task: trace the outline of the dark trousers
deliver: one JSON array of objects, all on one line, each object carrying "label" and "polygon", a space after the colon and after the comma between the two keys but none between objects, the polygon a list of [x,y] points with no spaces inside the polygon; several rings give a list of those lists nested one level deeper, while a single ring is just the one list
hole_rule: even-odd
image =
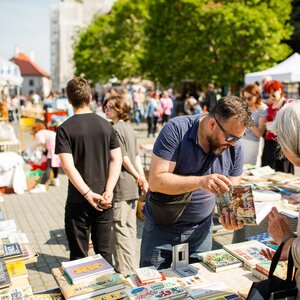
[{"label": "dark trousers", "polygon": [[153,135],[157,132],[157,127],[158,117],[154,117],[154,116],[152,117],[147,117],[148,132],[148,136],[149,138],[150,134],[154,134]]},{"label": "dark trousers", "polygon": [[104,210],[102,213],[95,209],[87,202],[85,203],[67,203],[65,209],[65,229],[70,251],[70,261],[88,256],[89,242],[89,237],[91,233],[91,239],[93,243],[93,247],[96,254],[100,254],[112,265],[112,257],[113,247],[112,241],[113,233],[112,235],[113,209]]},{"label": "dark trousers", "polygon": [[52,168],[54,174],[54,178],[57,178],[58,174],[58,168],[56,167],[51,167],[51,159],[47,159],[46,166],[46,168],[43,176],[40,183],[43,184],[45,184],[50,177],[50,174]]}]

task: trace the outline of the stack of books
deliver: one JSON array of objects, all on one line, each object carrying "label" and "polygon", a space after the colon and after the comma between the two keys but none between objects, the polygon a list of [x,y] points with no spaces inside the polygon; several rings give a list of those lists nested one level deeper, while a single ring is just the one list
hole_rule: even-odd
[{"label": "stack of books", "polygon": [[99,254],[68,262],[63,262],[61,267],[52,269],[52,274],[57,283],[59,288],[65,299],[77,300],[88,299],[98,296],[102,299],[101,297],[110,297],[113,299],[120,299],[125,297],[123,276],[115,273],[113,267]]},{"label": "stack of books", "polygon": [[134,278],[138,286],[142,286],[146,285],[151,284],[165,280],[167,279],[163,273],[164,272],[160,272],[153,266],[148,266],[150,267],[145,267],[139,268],[135,270],[136,273],[135,278]]}]

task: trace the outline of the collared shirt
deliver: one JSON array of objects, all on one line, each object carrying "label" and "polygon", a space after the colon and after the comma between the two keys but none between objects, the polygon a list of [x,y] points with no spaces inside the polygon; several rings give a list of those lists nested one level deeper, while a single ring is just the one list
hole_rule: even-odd
[{"label": "collared shirt", "polygon": [[[222,174],[226,176],[241,176],[243,168],[243,154],[240,141],[233,147],[226,149],[220,156],[216,156],[210,163],[206,172],[201,175],[201,170],[208,154],[204,151],[198,143],[198,133],[200,115],[182,116],[171,119],[162,129],[154,145],[153,153],[157,156],[168,161],[177,162],[173,173],[186,176],[198,176],[207,175],[215,173]],[[183,213],[179,221],[185,223],[199,223],[212,213],[215,203],[215,196],[207,192],[199,189],[193,192],[192,199]],[[145,215],[151,217],[151,213],[147,199],[144,211]]]}]

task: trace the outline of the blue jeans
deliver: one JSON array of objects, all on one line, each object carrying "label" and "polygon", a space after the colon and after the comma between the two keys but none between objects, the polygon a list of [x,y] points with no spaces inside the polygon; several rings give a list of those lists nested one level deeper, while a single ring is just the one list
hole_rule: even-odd
[{"label": "blue jeans", "polygon": [[185,243],[189,243],[189,263],[193,263],[198,261],[194,256],[195,253],[210,251],[212,248],[212,235],[211,231],[212,223],[212,217],[211,215],[198,224],[188,224],[186,223],[182,224],[178,223],[170,226],[163,226],[154,224],[147,216],[145,219],[142,237],[141,250],[140,267],[150,266],[153,265],[158,269],[170,268],[172,261],[172,247],[178,244]]}]

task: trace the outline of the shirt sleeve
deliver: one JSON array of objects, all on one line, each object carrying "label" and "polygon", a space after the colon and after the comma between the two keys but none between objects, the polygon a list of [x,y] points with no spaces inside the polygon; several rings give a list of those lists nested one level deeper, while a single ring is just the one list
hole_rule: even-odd
[{"label": "shirt sleeve", "polygon": [[117,137],[116,131],[112,128],[112,132],[110,142],[110,150],[116,149],[116,148],[120,147],[120,144]]},{"label": "shirt sleeve", "polygon": [[243,167],[244,155],[242,147],[240,141],[234,148],[233,146],[234,151],[233,164],[233,168],[232,168],[230,176],[236,177],[240,176],[243,172]]},{"label": "shirt sleeve", "polygon": [[180,145],[180,134],[176,124],[171,121],[168,121],[164,126],[160,132],[160,133],[154,145],[153,152],[155,155],[165,160],[170,161],[176,162],[177,161],[178,153]]},{"label": "shirt sleeve", "polygon": [[39,144],[46,144],[46,138],[42,131],[40,131],[36,133],[35,138],[36,142]]},{"label": "shirt sleeve", "polygon": [[60,127],[58,127],[57,130],[56,137],[55,154],[66,153],[72,153],[71,146],[71,142],[69,137],[64,128]]}]

